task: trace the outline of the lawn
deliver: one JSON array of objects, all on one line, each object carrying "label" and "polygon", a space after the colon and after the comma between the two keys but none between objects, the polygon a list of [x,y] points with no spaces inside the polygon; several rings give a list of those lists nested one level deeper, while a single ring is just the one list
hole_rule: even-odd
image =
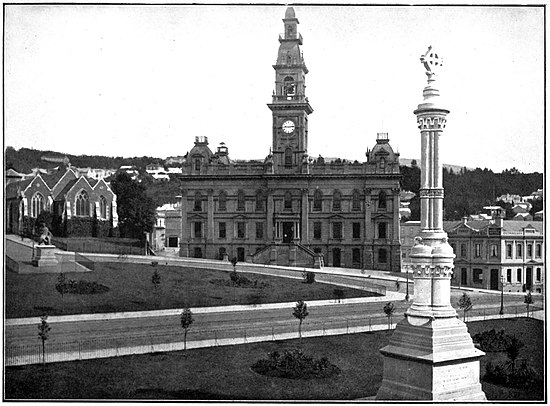
[{"label": "lawn", "polygon": [[[186,353],[180,352],[152,354],[95,360],[50,364],[44,368],[38,365],[5,368],[5,399],[122,399],[245,400],[349,400],[375,396],[382,380],[383,362],[379,349],[388,343],[391,332],[377,332],[303,339],[303,348],[306,353],[316,357],[327,356],[330,361],[341,369],[341,373],[335,377],[322,379],[298,380],[265,377],[252,371],[250,366],[271,351],[298,347],[298,340],[293,340],[191,350]],[[530,319],[517,319],[468,323],[471,333],[496,328],[505,328],[508,333],[520,336],[526,345],[521,351],[520,358],[528,358],[532,366],[543,376],[544,372],[544,327],[541,321]],[[483,388],[489,400],[542,400],[544,396],[543,387],[538,391],[517,389],[513,390],[483,383]],[[485,358],[501,355],[489,353]]]},{"label": "lawn", "polygon": [[[135,264],[117,262],[113,263],[94,263],[94,271],[85,273],[66,273],[67,279],[95,281],[110,288],[108,292],[99,294],[65,294],[63,299],[55,288],[58,274],[19,274],[6,272],[5,300],[6,318],[39,316],[43,314],[51,315],[149,310],[171,308],[217,306],[282,302],[292,302],[299,299],[308,300],[333,299],[335,286],[322,283],[305,284],[301,279],[292,279],[245,273],[238,273],[252,280],[256,280],[265,288],[246,288],[223,285],[230,280],[228,272],[194,268],[187,268],[163,265]],[[345,297],[373,296],[370,292],[345,288]],[[156,269],[162,280],[157,291],[154,287],[151,277]]]}]

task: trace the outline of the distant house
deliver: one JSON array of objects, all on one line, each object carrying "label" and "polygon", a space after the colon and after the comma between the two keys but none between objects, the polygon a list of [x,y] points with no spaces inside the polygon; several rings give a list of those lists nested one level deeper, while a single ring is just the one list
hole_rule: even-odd
[{"label": "distant house", "polygon": [[134,166],[127,165],[123,165],[117,170],[120,172],[124,172],[128,174],[131,178],[132,180],[136,180],[138,177],[139,173],[136,167]]},{"label": "distant house", "polygon": [[100,180],[108,177],[117,171],[115,169],[111,169],[95,168],[88,167],[86,168],[73,168],[77,170],[78,170],[79,174],[91,179]]},{"label": "distant house", "polygon": [[60,170],[48,175],[38,174],[31,178],[11,183],[6,186],[6,227],[8,233],[23,234],[32,234],[35,229],[37,218],[43,212],[50,212],[52,216],[52,231],[55,236],[108,236],[117,227],[118,219],[116,207],[116,196],[105,181],[85,178],[72,168]]},{"label": "distant house", "polygon": [[146,165],[146,172],[150,174],[159,172],[164,171],[164,166],[156,163],[152,164],[150,164]]},{"label": "distant house", "polygon": [[508,194],[508,193],[498,197],[496,200],[499,201],[503,201],[503,202],[512,204],[512,205],[523,201],[521,196],[516,194]]},{"label": "distant house", "polygon": [[175,253],[178,253],[179,249],[179,237],[181,233],[181,203],[168,203],[156,209],[156,222],[153,231],[150,236],[150,241],[154,250],[159,251],[167,251]]},{"label": "distant house", "polygon": [[175,164],[180,165],[184,163],[186,159],[186,157],[184,156],[172,156],[174,157],[169,157],[165,160],[165,164],[166,166],[175,165]]},{"label": "distant house", "polygon": [[543,210],[536,212],[534,216],[534,220],[537,221],[543,221],[544,219],[544,210]]},{"label": "distant house", "polygon": [[520,213],[527,213],[531,210],[532,206],[532,204],[528,202],[521,202],[519,203],[518,203],[512,207],[512,210],[515,214]]},{"label": "distant house", "polygon": [[531,221],[534,219],[532,215],[528,212],[519,212],[521,213],[517,213],[513,218],[513,220],[522,221]]}]

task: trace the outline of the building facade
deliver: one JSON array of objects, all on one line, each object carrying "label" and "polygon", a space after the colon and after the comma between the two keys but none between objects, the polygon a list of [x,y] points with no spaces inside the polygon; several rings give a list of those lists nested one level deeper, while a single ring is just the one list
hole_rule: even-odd
[{"label": "building facade", "polygon": [[45,175],[39,174],[29,179],[11,183],[6,186],[6,228],[8,233],[23,234],[32,234],[36,228],[36,222],[39,215],[43,212],[49,212],[52,216],[52,231],[55,236],[94,236],[101,237],[110,235],[117,226],[116,196],[104,180],[90,179],[78,174],[75,170],[69,168]]},{"label": "building facade", "polygon": [[321,261],[327,266],[400,270],[399,212],[399,156],[390,146],[387,133],[378,134],[375,146],[367,152],[367,161],[362,163],[336,159],[329,162],[321,157],[314,159],[308,155],[308,120],[313,111],[305,92],[305,77],[308,72],[300,47],[304,41],[296,28],[299,22],[290,6],[283,19],[284,33],[279,36],[280,45],[275,66],[275,89],[269,107],[272,113],[272,152],[262,161],[237,161],[230,159],[227,146],[222,143],[214,153],[210,148],[206,137],[197,137],[182,166],[181,230],[180,256],[216,258],[235,257],[240,261],[301,266],[312,266]]},{"label": "building facade", "polygon": [[446,222],[445,227],[448,234],[450,243],[456,255],[453,285],[458,286],[465,286],[509,292],[525,292],[542,293],[545,276],[544,227],[542,222],[536,221],[524,221],[504,220],[498,218],[494,221],[468,221],[464,219],[458,222]]}]

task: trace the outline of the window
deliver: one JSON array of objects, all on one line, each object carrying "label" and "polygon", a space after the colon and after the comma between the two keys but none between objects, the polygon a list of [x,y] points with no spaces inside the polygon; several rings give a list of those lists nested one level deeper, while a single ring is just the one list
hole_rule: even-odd
[{"label": "window", "polygon": [[245,260],[245,249],[242,247],[238,247],[237,250],[237,260],[240,262],[244,262]]},{"label": "window", "polygon": [[201,159],[199,158],[195,158],[194,161],[194,167],[195,171],[200,171],[201,167]]},{"label": "window", "polygon": [[322,194],[320,190],[318,189],[316,189],[314,193],[313,206],[313,211],[321,211],[322,209]]},{"label": "window", "polygon": [[382,248],[378,250],[378,262],[381,263],[386,263],[387,261],[387,250]]},{"label": "window", "polygon": [[100,196],[99,202],[99,206],[100,218],[105,219],[107,219],[107,201],[105,197],[104,196]]},{"label": "window", "polygon": [[353,248],[352,251],[352,263],[355,264],[360,264],[361,262],[361,253],[359,248]]},{"label": "window", "polygon": [[540,258],[541,256],[541,248],[542,248],[541,244],[536,244],[536,249],[535,254],[537,258]]},{"label": "window", "polygon": [[506,278],[507,283],[512,283],[512,269],[507,269],[507,273]]},{"label": "window", "polygon": [[284,209],[287,210],[292,210],[292,195],[290,191],[287,191],[284,196]]},{"label": "window", "polygon": [[81,191],[77,196],[76,201],[76,208],[75,210],[76,216],[89,216],[90,214],[90,208],[88,195],[85,191]]},{"label": "window", "polygon": [[521,268],[517,268],[516,277],[516,281],[521,283],[522,279],[522,270]]},{"label": "window", "polygon": [[477,243],[474,246],[474,256],[476,257],[480,257],[481,255],[481,244]]},{"label": "window", "polygon": [[258,191],[256,195],[256,200],[255,209],[257,212],[261,212],[265,211],[265,200],[264,195],[262,191]]},{"label": "window", "polygon": [[322,223],[320,222],[314,222],[313,227],[313,238],[316,239],[321,239],[322,231]]},{"label": "window", "polygon": [[474,268],[473,271],[473,282],[476,283],[481,283],[483,279],[483,271],[482,269]]},{"label": "window", "polygon": [[336,239],[342,239],[342,223],[340,222],[336,222],[332,224],[333,226],[333,238]]},{"label": "window", "polygon": [[352,196],[352,210],[355,211],[360,211],[361,209],[361,201],[360,194],[358,190],[354,190]]},{"label": "window", "polygon": [[237,238],[245,238],[245,232],[246,224],[243,222],[238,222],[236,223],[237,227]]},{"label": "window", "polygon": [[[295,87],[294,78],[290,76],[286,76],[284,80],[284,94],[287,96],[294,96],[295,94]],[[291,62],[291,58],[289,54],[287,57],[287,63],[290,64]]]},{"label": "window", "polygon": [[352,235],[354,239],[358,239],[361,238],[361,223],[355,222],[353,224]]},{"label": "window", "polygon": [[219,259],[222,260],[224,259],[224,255],[226,254],[226,248],[224,247],[220,247],[219,250]]},{"label": "window", "polygon": [[527,247],[527,258],[532,258],[533,254],[533,246],[532,244],[528,244]]},{"label": "window", "polygon": [[194,257],[197,258],[202,258],[202,249],[199,247],[195,247],[194,250]]},{"label": "window", "polygon": [[291,149],[290,148],[286,148],[284,154],[284,158],[285,166],[292,166],[293,162],[293,154]]},{"label": "window", "polygon": [[516,248],[516,254],[517,258],[522,258],[523,256],[522,247],[523,247],[521,243],[519,243]]},{"label": "window", "polygon": [[467,255],[467,251],[466,244],[461,244],[461,251],[460,253],[461,257],[466,257]]},{"label": "window", "polygon": [[244,211],[245,209],[245,196],[244,191],[240,190],[239,190],[237,194],[237,211]]},{"label": "window", "polygon": [[491,252],[491,257],[498,257],[498,246],[496,244],[492,244],[490,248]]},{"label": "window", "polygon": [[467,285],[468,281],[468,277],[467,268],[461,268],[461,284],[463,285]]},{"label": "window", "polygon": [[378,226],[378,238],[387,238],[387,223],[379,223]]},{"label": "window", "polygon": [[536,282],[540,283],[541,281],[541,268],[536,268]]},{"label": "window", "polygon": [[36,218],[44,209],[44,198],[42,194],[38,193],[37,193],[32,197],[31,202],[31,217]]},{"label": "window", "polygon": [[341,194],[339,191],[335,191],[333,195],[333,211],[340,211],[341,209]]},{"label": "window", "polygon": [[202,223],[200,222],[194,222],[194,237],[197,238],[202,238]]},{"label": "window", "polygon": [[220,222],[219,225],[219,238],[221,239],[225,239],[226,237],[226,223],[224,222]]},{"label": "window", "polygon": [[256,239],[263,239],[263,223],[259,222],[257,222],[256,225]]},{"label": "window", "polygon": [[202,211],[202,195],[200,191],[196,191],[198,192],[195,192],[194,203],[194,211]]},{"label": "window", "polygon": [[171,236],[169,237],[168,238],[168,247],[173,248],[178,247],[178,237],[176,236]]},{"label": "window", "polygon": [[508,259],[512,258],[512,244],[508,243],[506,246],[506,256]]},{"label": "window", "polygon": [[219,195],[219,199],[218,203],[219,211],[226,211],[226,209],[227,195],[225,191],[220,191]]},{"label": "window", "polygon": [[381,209],[385,210],[387,207],[387,203],[386,194],[384,191],[380,191],[378,195],[378,208]]}]

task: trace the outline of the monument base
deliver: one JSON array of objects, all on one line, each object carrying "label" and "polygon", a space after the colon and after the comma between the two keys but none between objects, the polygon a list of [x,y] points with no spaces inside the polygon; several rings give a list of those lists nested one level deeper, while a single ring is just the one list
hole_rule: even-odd
[{"label": "monument base", "polygon": [[36,245],[35,248],[35,254],[32,263],[34,266],[43,267],[54,267],[58,265],[58,261],[55,254],[56,246],[52,245]]},{"label": "monument base", "polygon": [[481,388],[479,373],[479,359],[485,354],[474,346],[465,324],[455,317],[447,318],[423,318],[410,316],[398,323],[389,344],[380,350],[384,358],[384,379],[375,399],[380,400],[419,400],[442,401],[483,401],[487,398]]}]

